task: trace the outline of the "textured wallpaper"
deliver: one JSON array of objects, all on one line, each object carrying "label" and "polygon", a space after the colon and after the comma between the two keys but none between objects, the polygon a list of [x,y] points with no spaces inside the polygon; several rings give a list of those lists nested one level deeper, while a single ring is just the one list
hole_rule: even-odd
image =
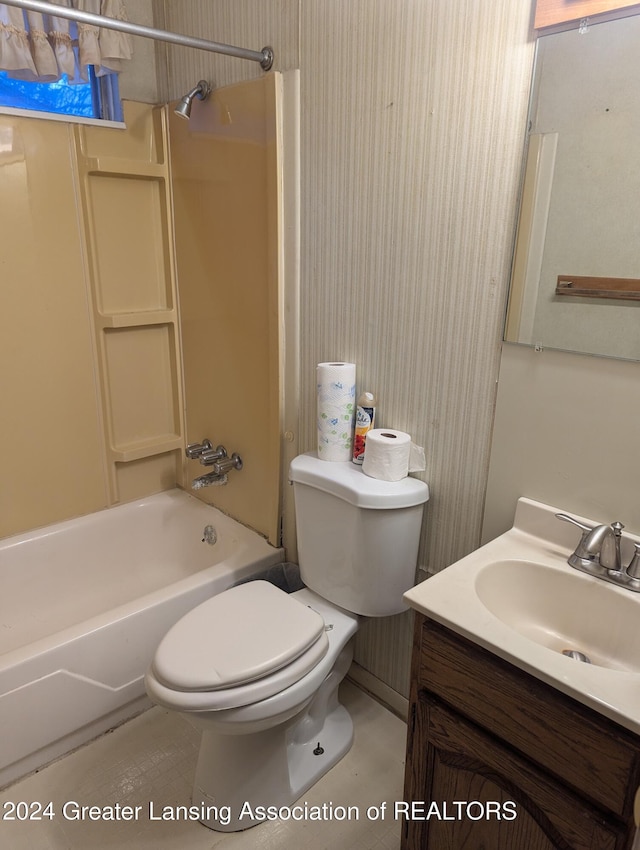
[{"label": "textured wallpaper", "polygon": [[[227,0],[205,3],[187,0],[164,4],[169,28],[257,49],[269,43],[276,49],[276,69],[301,68],[301,450],[315,446],[315,363],[338,358],[358,363],[358,387],[376,392],[380,425],[408,431],[426,449],[428,482],[432,491],[424,525],[419,567],[438,571],[479,545],[486,484],[501,335],[509,274],[533,49],[530,3],[500,0],[315,0],[306,2]],[[403,615],[364,626],[358,637],[356,657],[363,666],[401,694],[408,693],[411,616]],[[206,71],[220,85],[262,73],[253,63],[179,49],[169,51],[169,97],[177,97]]]}]

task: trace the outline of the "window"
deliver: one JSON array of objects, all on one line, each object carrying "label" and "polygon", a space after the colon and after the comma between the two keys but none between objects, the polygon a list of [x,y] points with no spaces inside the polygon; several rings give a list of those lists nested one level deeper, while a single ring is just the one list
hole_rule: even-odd
[{"label": "window", "polygon": [[14,108],[116,121],[123,121],[117,73],[98,78],[92,66],[88,66],[88,82],[69,81],[68,75],[64,74],[59,80],[52,82],[27,81],[10,77],[8,72],[0,70],[0,105]]},{"label": "window", "polygon": [[[118,82],[118,73],[132,56],[131,36],[85,23],[78,23],[52,15],[24,11],[20,8],[0,3],[0,106],[114,121],[123,121]],[[95,0],[99,9],[110,17],[126,20],[125,0]],[[74,5],[81,7],[81,0],[73,0]]]}]

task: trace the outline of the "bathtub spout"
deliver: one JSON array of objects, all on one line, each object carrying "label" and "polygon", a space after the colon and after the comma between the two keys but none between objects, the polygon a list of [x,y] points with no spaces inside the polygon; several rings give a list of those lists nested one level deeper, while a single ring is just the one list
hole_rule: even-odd
[{"label": "bathtub spout", "polygon": [[192,489],[197,490],[209,486],[218,486],[226,484],[228,480],[227,474],[219,474],[211,471],[210,473],[200,476],[192,481]]}]

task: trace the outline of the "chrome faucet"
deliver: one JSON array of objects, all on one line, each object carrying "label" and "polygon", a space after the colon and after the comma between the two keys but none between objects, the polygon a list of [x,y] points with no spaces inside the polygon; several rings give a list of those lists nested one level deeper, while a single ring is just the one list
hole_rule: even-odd
[{"label": "chrome faucet", "polygon": [[242,458],[235,452],[229,458],[225,446],[219,445],[214,449],[210,441],[206,439],[198,444],[189,444],[185,450],[186,458],[191,459],[198,459],[202,465],[213,467],[213,471],[197,478],[192,483],[192,489],[199,489],[207,486],[227,484],[227,473],[233,469],[241,470],[243,466]]},{"label": "chrome faucet", "polygon": [[215,474],[224,475],[233,469],[241,470],[243,466],[243,462],[241,458],[237,453],[233,453],[231,457],[227,457],[225,452],[225,456],[212,462],[213,470]]},{"label": "chrome faucet", "polygon": [[210,486],[219,486],[227,484],[228,480],[228,476],[226,474],[222,474],[211,472],[193,479],[191,487],[195,490]]},{"label": "chrome faucet", "polygon": [[188,444],[185,450],[185,454],[188,459],[199,459],[204,453],[212,450],[212,445],[209,439],[205,439],[200,443],[196,443]]},{"label": "chrome faucet", "polygon": [[626,570],[623,566],[621,556],[621,544],[623,524],[617,521],[609,525],[604,524],[593,527],[588,526],[565,513],[559,513],[555,515],[560,520],[570,522],[582,530],[582,536],[575,550],[568,559],[569,566],[606,581],[625,587],[636,592],[640,592],[640,544],[635,543],[635,553]]}]

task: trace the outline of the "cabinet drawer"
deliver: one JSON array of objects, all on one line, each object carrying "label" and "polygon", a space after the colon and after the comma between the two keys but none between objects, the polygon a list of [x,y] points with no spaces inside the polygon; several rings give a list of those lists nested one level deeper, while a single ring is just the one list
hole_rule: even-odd
[{"label": "cabinet drawer", "polygon": [[419,652],[418,683],[465,716],[509,744],[597,804],[626,819],[632,816],[634,796],[640,782],[640,756],[637,738],[619,726],[489,652],[434,622],[419,615],[416,619],[416,648]]}]

